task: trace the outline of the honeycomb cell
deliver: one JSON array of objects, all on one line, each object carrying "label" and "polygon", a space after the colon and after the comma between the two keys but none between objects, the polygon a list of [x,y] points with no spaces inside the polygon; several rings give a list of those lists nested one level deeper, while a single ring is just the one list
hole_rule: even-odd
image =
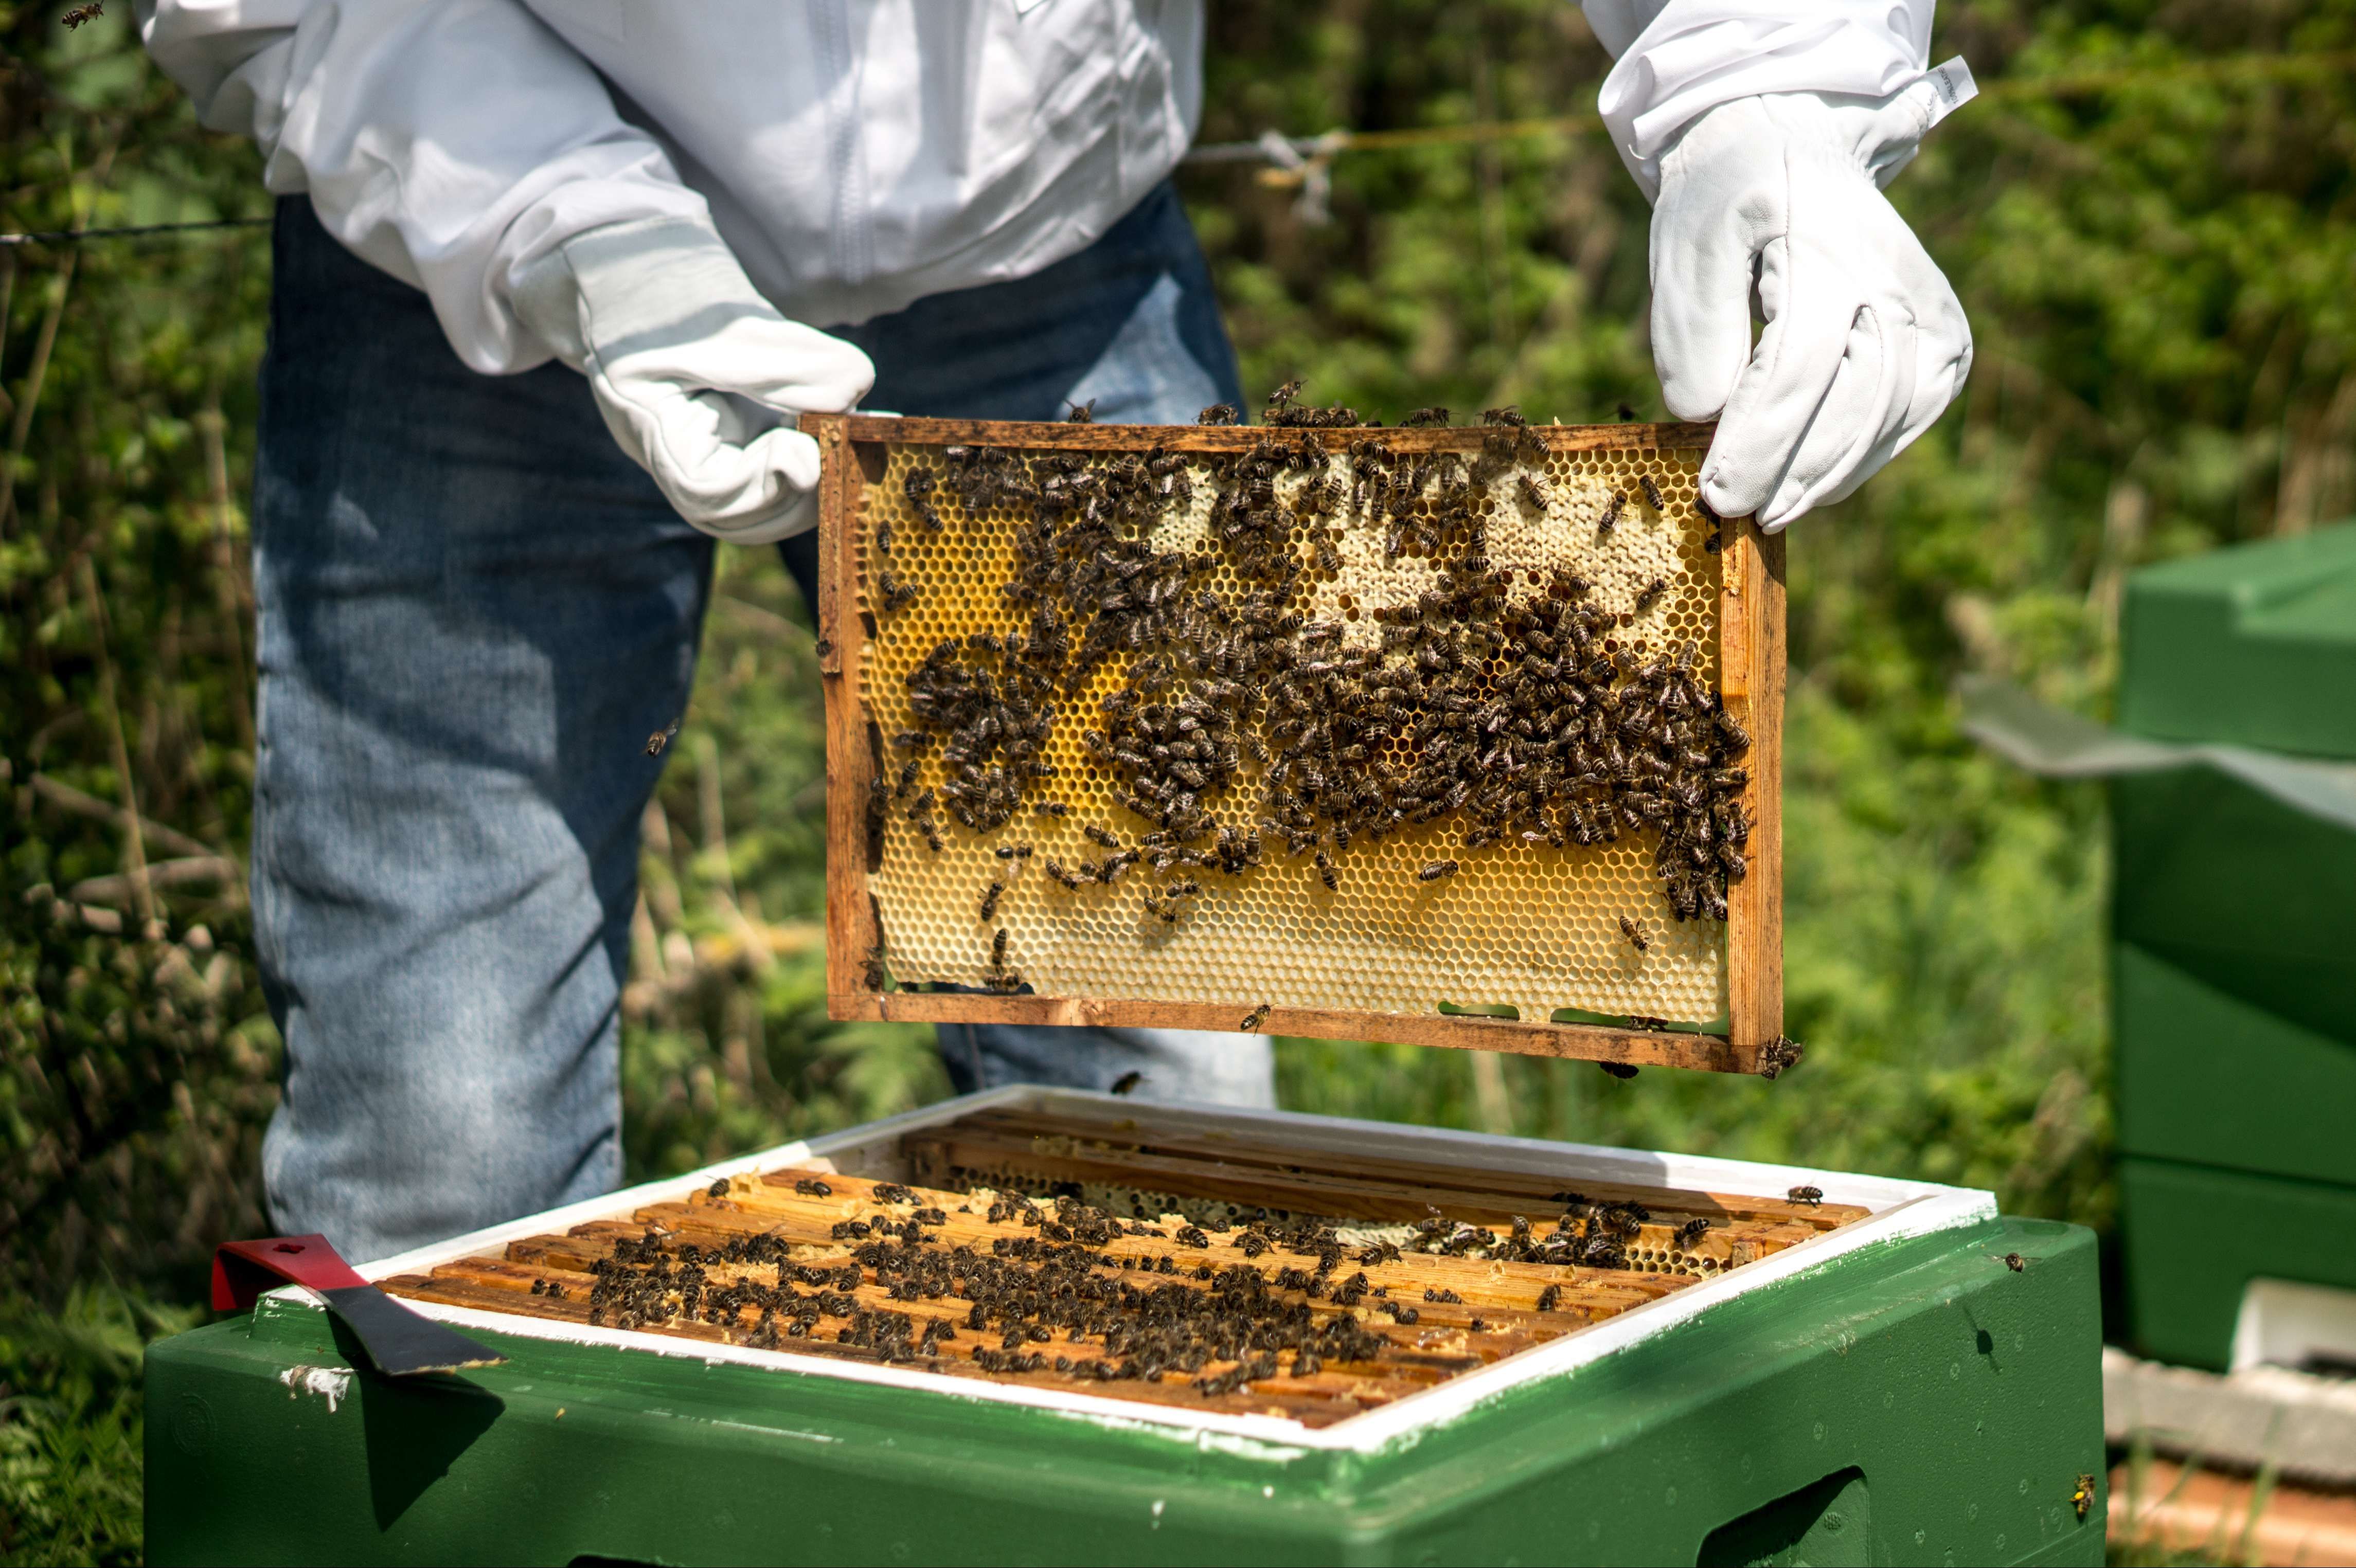
[{"label": "honeycomb cell", "polygon": [[[1008,599],[1029,510],[996,504],[969,514],[946,485],[912,496],[911,474],[948,475],[940,447],[888,444],[883,477],[866,485],[855,531],[862,607],[873,629],[862,656],[862,692],[884,746],[884,782],[917,769],[886,816],[881,869],[869,879],[882,914],[887,966],[897,983],[1023,986],[1042,995],[1282,1006],[1411,1014],[1503,1005],[1540,1021],[1562,1008],[1704,1024],[1726,1011],[1725,924],[1707,918],[1678,920],[1655,867],[1657,835],[1649,828],[1588,848],[1516,838],[1467,849],[1465,821],[1453,814],[1332,851],[1333,891],[1312,858],[1269,841],[1260,864],[1235,875],[1190,872],[1202,885],[1168,921],[1149,901],[1149,888],[1170,880],[1134,865],[1111,886],[1058,880],[1112,853],[1087,835],[1098,827],[1131,847],[1154,827],[1124,806],[1118,775],[1083,743],[1140,656],[1119,650],[1055,702],[1042,753],[1052,768],[1001,826],[978,832],[936,810],[937,853],[909,807],[916,794],[948,783],[939,749],[895,749],[891,739],[920,730],[908,682],[940,642],[1023,634],[1031,612]],[[1699,449],[1550,452],[1540,464],[1516,459],[1469,508],[1482,519],[1490,567],[1511,579],[1505,603],[1526,603],[1565,571],[1590,585],[1582,601],[1622,619],[1612,636],[1653,657],[1690,643],[1696,682],[1716,688],[1720,555],[1704,547],[1716,524],[1695,507]],[[1410,544],[1393,556],[1383,526],[1354,493],[1333,514],[1295,528],[1296,609],[1307,623],[1336,625],[1342,649],[1380,649],[1386,613],[1440,589],[1446,564]],[[1215,465],[1191,460],[1183,470],[1193,495],[1146,529],[1153,549],[1215,560],[1188,589],[1235,603],[1251,592],[1214,535]],[[1270,763],[1247,755],[1213,801],[1223,821],[1251,825]],[[1312,476],[1288,474],[1274,485],[1279,510],[1305,507]],[[1016,450],[1012,464],[1036,484],[1052,473],[1044,451]],[[993,921],[979,918],[981,891],[1005,881]],[[1649,943],[1641,953],[1622,933],[1622,917],[1638,922]],[[1451,859],[1460,869],[1427,883],[1418,869]],[[1005,969],[992,970],[993,933],[1008,931]],[[1652,475],[1667,512],[1648,506],[1639,478]],[[905,603],[888,603],[882,579],[888,570]],[[1398,743],[1365,765],[1404,760]],[[1076,628],[1091,607],[1062,606]],[[1139,428],[1136,452],[1150,448],[1156,432]],[[1040,802],[1062,803],[1065,816],[1040,815]],[[1351,464],[1334,461],[1348,492]]]}]

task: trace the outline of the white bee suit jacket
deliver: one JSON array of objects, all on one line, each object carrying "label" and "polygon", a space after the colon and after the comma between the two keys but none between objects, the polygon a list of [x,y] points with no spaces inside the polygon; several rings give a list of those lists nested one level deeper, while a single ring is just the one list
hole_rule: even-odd
[{"label": "white bee suit jacket", "polygon": [[[425,290],[461,359],[486,373],[530,369],[552,353],[518,318],[509,293],[518,272],[581,232],[622,221],[708,215],[758,290],[789,318],[821,325],[861,321],[933,293],[1026,275],[1087,246],[1171,171],[1192,141],[1200,111],[1201,0],[136,0],[141,31],[155,59],[192,94],[207,127],[256,138],[273,192],[308,192],[324,225],[359,256]],[[1768,91],[1889,91],[1921,73],[1933,0],[1587,0],[1591,25],[1620,60],[1605,90],[1605,115],[1640,181],[1684,123],[1727,99]]]}]

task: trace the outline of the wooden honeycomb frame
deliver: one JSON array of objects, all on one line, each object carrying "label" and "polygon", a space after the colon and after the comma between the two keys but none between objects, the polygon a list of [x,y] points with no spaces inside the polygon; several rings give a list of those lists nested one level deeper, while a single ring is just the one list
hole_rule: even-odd
[{"label": "wooden honeycomb frame", "polygon": [[[894,453],[963,443],[1024,451],[1240,453],[1269,433],[1265,428],[1044,424],[812,414],[803,421],[825,457],[819,490],[819,660],[827,710],[829,805],[829,1012],[838,1019],[1235,1029],[1265,998],[1241,979],[1233,999],[1210,1000],[1079,993],[1013,995],[866,988],[864,972],[878,933],[866,848],[865,802],[880,762],[866,682],[875,671],[877,624],[863,588],[868,489],[884,479]],[[1784,616],[1783,542],[1742,519],[1728,519],[1717,567],[1715,671],[1726,707],[1752,734],[1743,803],[1753,822],[1749,875],[1729,886],[1723,955],[1724,1033],[1467,1015],[1273,1003],[1258,1025],[1270,1032],[1502,1051],[1619,1063],[1773,1073],[1780,1063],[1762,1049],[1782,1035],[1780,777]],[[1708,425],[1532,426],[1553,460],[1637,462],[1686,483],[1710,439]],[[1483,431],[1463,427],[1379,432],[1395,452],[1479,452]],[[1344,429],[1310,432],[1337,453],[1365,432]],[[1470,996],[1466,1006],[1502,999]]]}]

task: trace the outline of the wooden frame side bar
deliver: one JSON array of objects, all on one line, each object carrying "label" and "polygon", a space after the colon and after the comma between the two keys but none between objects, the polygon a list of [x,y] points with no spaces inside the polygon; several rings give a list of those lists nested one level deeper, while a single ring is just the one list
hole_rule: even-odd
[{"label": "wooden frame side bar", "polygon": [[877,762],[871,743],[862,682],[867,632],[858,601],[857,522],[865,480],[864,464],[846,437],[844,415],[804,415],[800,426],[819,443],[821,453],[818,531],[819,593],[817,647],[824,702],[827,831],[826,896],[827,979],[830,995],[852,992],[862,987],[865,964],[879,937],[868,886],[866,809]]},{"label": "wooden frame side bar", "polygon": [[1749,731],[1752,743],[1744,762],[1750,778],[1741,802],[1753,825],[1747,847],[1747,874],[1728,888],[1727,966],[1730,1042],[1755,1072],[1758,1049],[1783,1034],[1781,760],[1785,667],[1784,540],[1748,518],[1727,521],[1720,603],[1721,691],[1728,712]]}]

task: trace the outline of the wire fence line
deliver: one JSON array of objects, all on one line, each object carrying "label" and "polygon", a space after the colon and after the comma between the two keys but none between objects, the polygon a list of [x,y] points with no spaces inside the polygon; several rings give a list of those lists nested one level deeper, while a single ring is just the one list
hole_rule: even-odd
[{"label": "wire fence line", "polygon": [[[1323,217],[1330,184],[1329,165],[1338,155],[1591,134],[1603,129],[1600,115],[1589,112],[1558,116],[1370,131],[1332,130],[1313,136],[1288,136],[1270,130],[1255,140],[1199,144],[1185,153],[1181,164],[1194,166],[1259,163],[1263,183],[1302,189],[1304,216]],[[2162,67],[2142,67],[1998,80],[1979,84],[1978,97],[1993,101],[2071,97],[2171,82],[2277,81],[2301,77],[2343,77],[2356,69],[2356,52],[2319,52],[2311,54],[2233,56]],[[0,234],[0,248],[89,242],[208,231],[230,231],[268,227],[270,217],[248,218]]]}]

